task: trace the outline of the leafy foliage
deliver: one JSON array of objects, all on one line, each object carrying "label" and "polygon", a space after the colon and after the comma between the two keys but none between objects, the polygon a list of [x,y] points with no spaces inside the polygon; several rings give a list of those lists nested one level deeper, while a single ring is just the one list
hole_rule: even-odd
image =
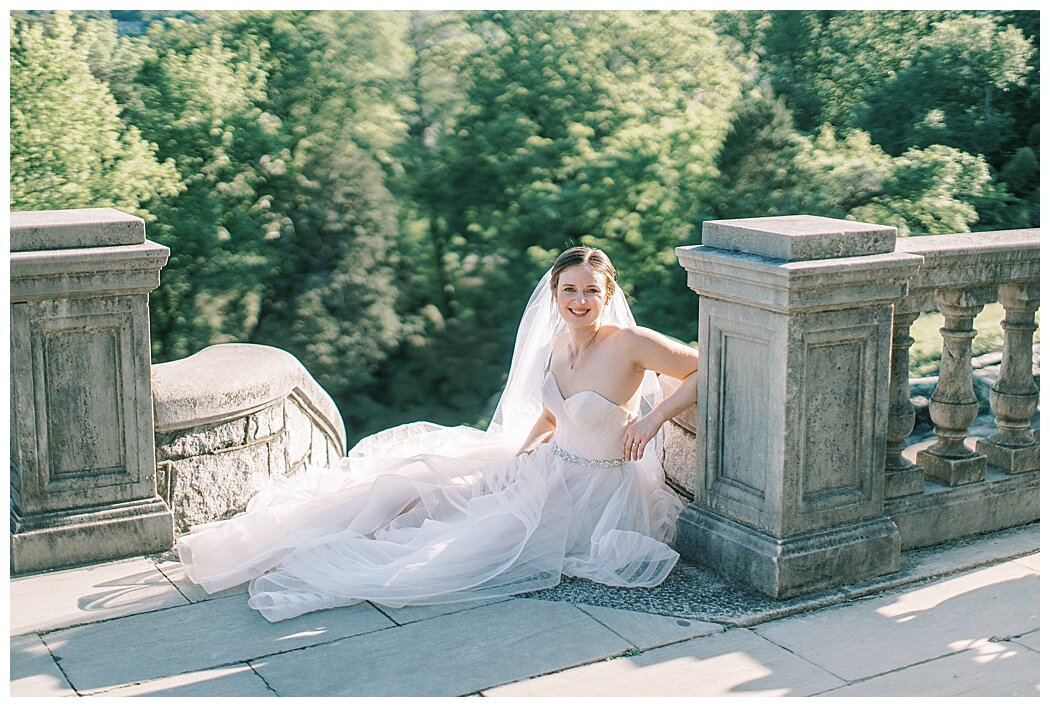
[{"label": "leafy foliage", "polygon": [[172,197],[178,190],[178,175],[172,160],[156,161],[155,148],[143,138],[138,128],[121,120],[121,109],[105,84],[90,73],[88,47],[76,42],[76,28],[68,13],[59,12],[44,23],[17,16],[11,18],[11,209],[20,210],[79,208],[112,206],[149,218],[149,213],[140,207],[155,196]]},{"label": "leafy foliage", "polygon": [[911,147],[923,148],[932,145],[949,145],[969,153],[983,155],[996,164],[1001,164],[1000,151],[1012,131],[1014,118],[1002,105],[1004,97],[1024,84],[1033,49],[1018,28],[998,26],[992,18],[965,16],[934,24],[931,32],[920,40],[908,66],[872,93],[864,124],[872,133],[873,139],[892,154],[899,154]]},{"label": "leafy foliage", "polygon": [[502,383],[520,309],[532,284],[560,249],[579,243],[603,247],[614,260],[640,323],[688,341],[695,337],[695,305],[673,247],[698,242],[703,220],[806,213],[895,225],[903,235],[1036,226],[1039,218],[1038,13],[1027,11],[940,11],[498,12],[126,11],[15,12],[11,22],[11,199],[15,210],[115,205],[150,219],[149,236],[173,249],[159,289],[150,298],[155,360],[183,357],[213,343],[243,341],[276,345],[296,354],[339,403],[353,439],[402,421],[426,418],[444,423],[483,422]]},{"label": "leafy foliage", "polygon": [[[729,125],[728,114],[743,77],[731,61],[707,13],[483,13],[470,19],[470,30],[486,40],[482,48],[468,56],[462,72],[467,75],[466,105],[431,156],[430,168],[438,175],[425,205],[433,215],[433,226],[444,243],[459,314],[493,329],[512,325],[528,288],[558,250],[577,243],[603,247],[628,276],[623,283],[626,293],[637,298],[637,317],[654,323],[669,306],[687,306],[693,295],[683,288],[672,246],[696,241],[704,196],[716,174],[713,165]],[[507,295],[493,303],[489,287],[503,278],[496,290]],[[668,332],[687,336],[685,325]]]}]

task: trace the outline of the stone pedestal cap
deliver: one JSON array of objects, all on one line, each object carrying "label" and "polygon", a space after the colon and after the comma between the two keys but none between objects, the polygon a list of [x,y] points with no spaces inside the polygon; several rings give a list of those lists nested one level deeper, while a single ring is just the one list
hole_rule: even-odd
[{"label": "stone pedestal cap", "polygon": [[688,286],[701,296],[740,303],[779,312],[835,308],[897,301],[907,294],[908,282],[922,263],[922,256],[895,251],[895,228],[813,216],[776,217],[704,222],[704,245],[679,247],[675,249],[680,263],[688,273]]},{"label": "stone pedestal cap", "polygon": [[19,252],[143,244],[145,240],[145,227],[142,219],[111,208],[83,209],[11,213],[10,252]]},{"label": "stone pedestal cap", "polygon": [[814,260],[893,253],[896,242],[896,229],[892,227],[809,215],[798,215],[713,221],[703,223],[702,244],[708,247],[751,254],[778,260],[789,261]]}]

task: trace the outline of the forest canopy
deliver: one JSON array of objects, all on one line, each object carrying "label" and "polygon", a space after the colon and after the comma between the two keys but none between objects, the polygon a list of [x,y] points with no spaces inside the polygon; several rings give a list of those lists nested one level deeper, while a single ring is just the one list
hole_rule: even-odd
[{"label": "forest canopy", "polygon": [[149,238],[172,249],[150,307],[154,362],[182,358],[214,343],[249,342],[278,346],[295,354],[337,401],[352,439],[406,420],[483,423],[508,365],[518,316],[535,281],[559,251],[575,243],[602,247],[615,261],[639,323],[686,341],[695,339],[695,298],[674,255],[674,246],[699,243],[704,220],[807,213],[897,226],[900,236],[1030,227],[1039,225],[1039,23],[1037,11],[733,11],[677,12],[24,11],[11,13],[11,210],[115,207],[144,217]]}]

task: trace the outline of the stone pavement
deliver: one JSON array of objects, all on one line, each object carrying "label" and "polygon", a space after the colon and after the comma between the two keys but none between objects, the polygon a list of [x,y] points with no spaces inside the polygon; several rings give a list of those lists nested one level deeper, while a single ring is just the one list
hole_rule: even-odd
[{"label": "stone pavement", "polygon": [[145,557],[11,580],[11,696],[372,696],[541,696],[545,695],[682,696],[930,695],[1035,696],[1039,694],[1039,524],[904,554],[899,574],[783,603],[767,600],[683,560],[663,586],[650,590],[616,590],[578,579],[527,596],[477,603],[392,609],[365,604],[319,612],[272,625],[247,607],[244,586],[211,597],[185,579],[173,557]]}]

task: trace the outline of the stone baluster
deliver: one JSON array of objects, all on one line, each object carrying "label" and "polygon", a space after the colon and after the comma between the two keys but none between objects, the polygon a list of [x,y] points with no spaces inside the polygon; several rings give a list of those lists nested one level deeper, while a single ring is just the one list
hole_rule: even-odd
[{"label": "stone baluster", "polygon": [[893,335],[890,377],[890,396],[887,429],[886,462],[885,466],[887,499],[923,492],[923,471],[921,467],[910,462],[902,456],[906,440],[914,428],[915,410],[910,399],[909,368],[909,352],[914,339],[910,337],[910,328],[920,314],[917,309],[912,310],[901,301],[894,306],[893,323]]},{"label": "stone baluster", "polygon": [[1019,473],[1039,469],[1039,445],[1031,433],[1030,420],[1038,408],[1039,391],[1032,376],[1032,340],[1036,326],[1034,320],[1039,301],[1039,284],[1007,284],[999,287],[998,295],[1007,315],[1001,324],[1004,332],[1003,356],[999,377],[990,394],[990,405],[996,416],[997,432],[987,439],[978,441],[976,450],[987,457],[988,463],[1010,473]]},{"label": "stone baluster", "polygon": [[918,461],[928,477],[953,487],[985,479],[986,457],[967,448],[964,442],[970,426],[977,419],[978,403],[972,383],[972,342],[977,333],[973,327],[973,319],[979,314],[987,300],[978,293],[952,289],[945,289],[936,291],[935,300],[938,308],[944,316],[945,325],[939,330],[944,340],[938,382],[930,401],[930,414],[938,441],[932,446],[919,452]]}]

